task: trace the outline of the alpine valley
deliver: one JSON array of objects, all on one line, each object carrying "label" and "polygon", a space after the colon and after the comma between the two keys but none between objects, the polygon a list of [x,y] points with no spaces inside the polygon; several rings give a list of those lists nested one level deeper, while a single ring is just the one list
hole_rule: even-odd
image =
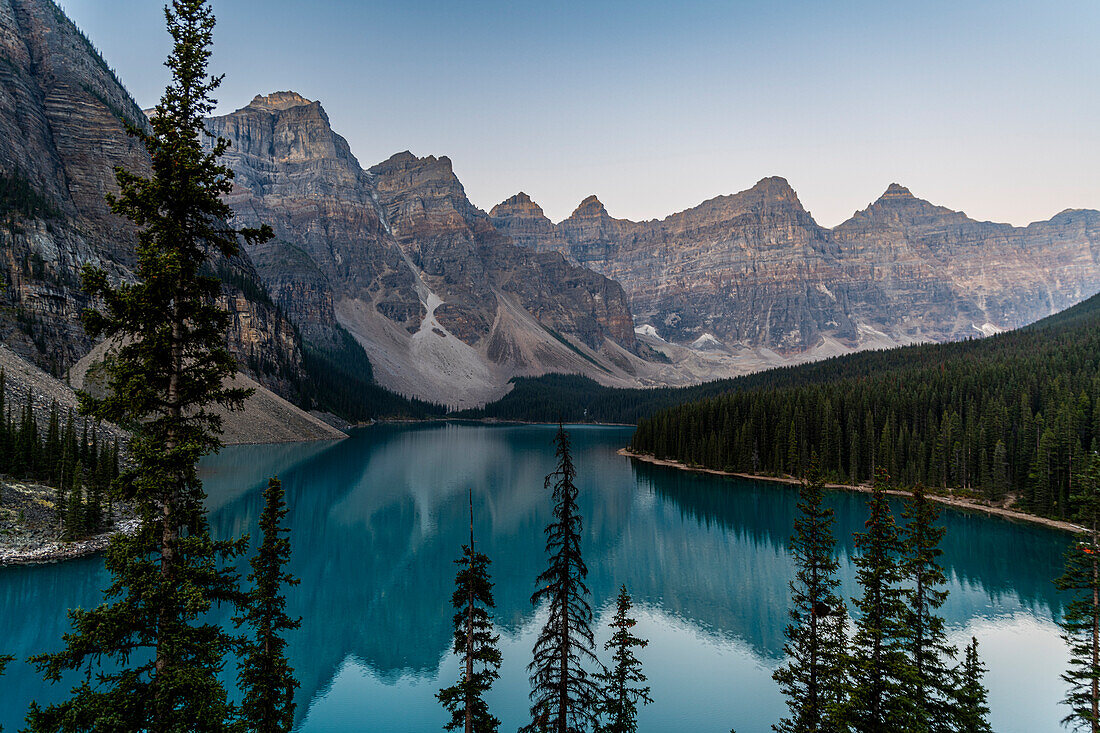
[{"label": "alpine valley", "polygon": [[[1073,305],[1100,290],[1100,211],[1069,210],[1023,228],[977,220],[918,198],[892,183],[882,197],[832,230],[817,225],[786,180],[770,176],[742,193],[720,196],[660,220],[636,222],[613,218],[594,195],[584,200],[568,219],[555,224],[522,192],[485,212],[470,202],[448,158],[400,153],[364,169],[321,105],[293,91],[261,95],[231,114],[209,119],[209,131],[232,142],[224,161],[236,174],[229,200],[239,225],[271,224],[277,238],[248,249],[216,273],[223,281],[222,301],[233,317],[229,341],[246,377],[301,408],[354,421],[385,414],[422,415],[483,405],[507,394],[515,377],[578,373],[612,387],[687,385],[869,348],[980,337],[1026,324]],[[15,354],[60,378],[93,349],[78,322],[87,301],[78,284],[83,264],[100,265],[120,282],[132,277],[134,230],[109,212],[103,196],[116,190],[114,166],[144,173],[149,160],[126,126],[147,127],[144,114],[93,46],[50,0],[0,0],[0,194],[4,225],[0,230],[0,336]]]}]

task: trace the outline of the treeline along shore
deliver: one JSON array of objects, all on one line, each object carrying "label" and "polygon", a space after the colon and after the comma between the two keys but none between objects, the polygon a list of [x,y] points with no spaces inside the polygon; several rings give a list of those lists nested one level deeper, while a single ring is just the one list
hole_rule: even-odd
[{"label": "treeline along shore", "polygon": [[[992,505],[974,497],[925,492],[925,496],[930,500],[963,511],[973,511],[1010,520],[1035,524],[1074,533],[1084,533],[1088,529],[1076,523],[1044,517],[1007,507]],[[685,464],[675,460],[659,459],[651,455],[636,453],[626,447],[617,451],[619,455],[655,465],[679,470],[797,486],[803,483],[803,479],[790,476],[773,476],[727,471]],[[869,484],[824,483],[825,489],[870,493],[874,488]],[[890,489],[885,492],[890,496],[912,497],[914,492],[904,489]]]}]

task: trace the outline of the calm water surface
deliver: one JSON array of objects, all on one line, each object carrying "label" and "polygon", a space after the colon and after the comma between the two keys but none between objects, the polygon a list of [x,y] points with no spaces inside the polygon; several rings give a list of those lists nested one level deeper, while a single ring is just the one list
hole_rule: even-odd
[{"label": "calm water surface", "polygon": [[[303,581],[289,597],[290,612],[306,619],[289,644],[300,682],[299,727],[301,731],[441,731],[445,718],[433,694],[456,678],[458,666],[449,653],[453,564],[468,533],[467,487],[473,487],[478,545],[491,557],[504,664],[490,703],[508,731],[525,722],[528,689],[525,668],[541,615],[529,602],[535,576],[544,566],[543,528],[551,513],[543,478],[553,467],[552,428],[453,425],[373,426],[337,443],[231,447],[203,464],[213,527],[221,537],[255,531],[267,476],[279,474],[287,490],[294,549],[291,571]],[[791,562],[786,546],[795,517],[797,492],[782,486],[681,472],[632,462],[614,452],[629,440],[630,429],[576,426],[572,431],[584,519],[583,546],[603,642],[616,588],[625,582],[638,604],[638,632],[652,642],[641,654],[656,702],[641,712],[639,730],[764,733],[785,709],[770,673],[781,663]],[[1052,584],[1068,539],[1055,531],[951,511],[941,518],[948,528],[943,548],[951,595],[943,610],[955,641],[977,635],[988,672],[993,727],[1000,733],[1058,731],[1065,652],[1052,619],[1061,609]],[[56,648],[67,626],[65,609],[96,604],[106,579],[101,560],[94,558],[58,565],[0,570],[0,651],[20,656]],[[17,731],[30,699],[54,700],[60,690],[43,684],[28,665],[17,661],[0,681],[0,726]],[[844,594],[855,594],[851,533],[863,528],[864,496],[831,492],[827,500],[836,509]]]}]

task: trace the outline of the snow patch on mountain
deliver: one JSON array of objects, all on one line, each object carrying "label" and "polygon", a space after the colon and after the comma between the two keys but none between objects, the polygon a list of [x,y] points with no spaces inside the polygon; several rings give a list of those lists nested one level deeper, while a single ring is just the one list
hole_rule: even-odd
[{"label": "snow patch on mountain", "polygon": [[724,349],[725,347],[723,343],[713,335],[705,332],[704,334],[692,342],[692,348],[699,350],[709,350]]},{"label": "snow patch on mountain", "polygon": [[987,322],[979,326],[973,323],[972,327],[986,337],[1004,332],[1006,329],[997,326],[997,325]]}]

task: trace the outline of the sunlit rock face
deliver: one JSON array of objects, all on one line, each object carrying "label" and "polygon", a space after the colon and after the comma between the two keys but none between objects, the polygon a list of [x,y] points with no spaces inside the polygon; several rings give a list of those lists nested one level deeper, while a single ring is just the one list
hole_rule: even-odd
[{"label": "sunlit rock face", "polygon": [[503,393],[511,376],[555,371],[587,373],[619,383],[632,383],[632,360],[637,361],[633,319],[623,289],[609,278],[567,261],[561,254],[518,246],[496,228],[488,215],[471,204],[447,157],[417,157],[406,150],[364,171],[343,138],[332,130],[324,107],[291,91],[259,96],[241,110],[209,121],[211,132],[232,142],[223,160],[236,172],[230,200],[240,224],[270,223],[277,239],[249,251],[270,291],[311,341],[331,340],[337,323],[352,333],[366,349],[381,383],[398,391],[454,405],[476,404]]},{"label": "sunlit rock face", "polygon": [[905,187],[892,183],[880,199],[831,231],[816,224],[785,179],[772,177],[738,194],[721,196],[661,220],[635,222],[613,218],[594,195],[585,199],[568,219],[554,225],[524,193],[513,197],[491,210],[494,224],[521,244],[539,251],[555,250],[622,283],[630,299],[638,326],[652,326],[663,339],[688,344],[709,333],[722,341],[794,354],[817,348],[825,351],[977,336],[1028,323],[1077,302],[1100,290],[1100,212],[1071,210],[1024,228],[973,220],[963,214],[917,199]]},{"label": "sunlit rock face", "polygon": [[[80,312],[90,304],[80,286],[79,272],[85,263],[102,267],[115,281],[133,279],[135,232],[129,222],[110,214],[104,196],[118,191],[114,173],[116,166],[143,175],[150,173],[150,162],[141,142],[127,133],[126,124],[146,126],[146,117],[93,46],[51,0],[0,0],[0,171],[14,193],[3,201],[5,227],[0,227],[0,272],[6,287],[0,294],[0,340],[49,371],[60,374],[93,346],[79,323]],[[301,349],[292,325],[259,291],[259,278],[246,255],[221,265],[225,284],[221,301],[231,314],[229,345],[245,371],[254,363],[279,367],[267,373],[252,373],[263,383],[291,397],[291,377],[301,368]]]}]

